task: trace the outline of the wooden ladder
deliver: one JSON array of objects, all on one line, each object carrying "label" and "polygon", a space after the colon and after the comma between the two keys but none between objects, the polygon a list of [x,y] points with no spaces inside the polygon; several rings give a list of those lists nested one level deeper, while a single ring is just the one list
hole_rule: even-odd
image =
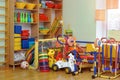
[{"label": "wooden ladder", "polygon": [[0,70],[8,69],[9,67],[9,0],[0,0]]}]

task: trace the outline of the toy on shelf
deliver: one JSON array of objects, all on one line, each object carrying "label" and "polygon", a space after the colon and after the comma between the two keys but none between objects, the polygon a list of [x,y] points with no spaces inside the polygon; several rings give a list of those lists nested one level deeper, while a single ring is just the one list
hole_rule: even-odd
[{"label": "toy on shelf", "polygon": [[27,3],[26,5],[26,9],[31,10],[33,10],[35,8],[36,4],[31,3]]},{"label": "toy on shelf", "polygon": [[48,16],[42,13],[40,13],[39,16],[39,20],[42,21],[49,21],[49,20]]},{"label": "toy on shelf", "polygon": [[48,28],[40,28],[40,33],[44,34],[44,35],[48,34],[49,30]]},{"label": "toy on shelf", "polygon": [[17,11],[19,12],[14,12],[14,22],[23,23],[31,23],[36,22],[35,18],[36,20],[36,14],[28,12],[21,12]]},{"label": "toy on shelf", "polygon": [[46,4],[47,8],[54,8],[54,2],[52,1],[46,1]]},{"label": "toy on shelf", "polygon": [[26,3],[22,2],[16,2],[15,6],[16,6],[17,9],[24,9],[26,5]]}]

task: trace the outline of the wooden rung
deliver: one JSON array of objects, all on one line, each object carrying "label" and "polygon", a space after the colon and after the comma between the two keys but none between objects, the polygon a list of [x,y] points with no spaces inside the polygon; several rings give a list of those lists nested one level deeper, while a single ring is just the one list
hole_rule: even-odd
[{"label": "wooden rung", "polygon": [[0,32],[5,32],[5,30],[0,30]]},{"label": "wooden rung", "polygon": [[0,56],[5,56],[7,54],[0,54]]},{"label": "wooden rung", "polygon": [[6,22],[0,22],[0,24],[6,24]]},{"label": "wooden rung", "polygon": [[13,22],[16,24],[38,24],[35,22],[31,23],[29,22],[25,23],[17,22]]},{"label": "wooden rung", "polygon": [[4,38],[0,38],[0,40],[7,40]]},{"label": "wooden rung", "polygon": [[7,16],[4,14],[0,14],[0,16]]},{"label": "wooden rung", "polygon": [[5,2],[5,0],[0,0],[1,2]]},{"label": "wooden rung", "polygon": [[4,60],[3,62],[0,62],[0,64],[5,64]]},{"label": "wooden rung", "polygon": [[7,46],[0,46],[0,48],[5,48]]},{"label": "wooden rung", "polygon": [[0,6],[0,8],[7,8],[4,6]]}]

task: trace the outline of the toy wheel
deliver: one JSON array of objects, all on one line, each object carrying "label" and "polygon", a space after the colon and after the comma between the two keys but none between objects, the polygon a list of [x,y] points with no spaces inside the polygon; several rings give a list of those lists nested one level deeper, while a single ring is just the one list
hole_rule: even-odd
[{"label": "toy wheel", "polygon": [[79,73],[83,73],[83,70],[82,70],[80,71],[79,72]]},{"label": "toy wheel", "polygon": [[71,69],[69,67],[65,68],[65,70],[66,74],[70,74],[71,73]]},{"label": "toy wheel", "polygon": [[58,66],[54,64],[52,67],[52,68],[54,71],[58,71]]},{"label": "toy wheel", "polygon": [[92,75],[92,79],[95,79],[95,77],[96,76]]}]

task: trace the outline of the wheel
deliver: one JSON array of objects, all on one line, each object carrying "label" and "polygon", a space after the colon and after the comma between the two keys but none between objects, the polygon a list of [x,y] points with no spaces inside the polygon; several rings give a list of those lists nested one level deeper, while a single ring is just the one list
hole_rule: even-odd
[{"label": "wheel", "polygon": [[96,76],[92,75],[92,79],[95,79],[95,77]]},{"label": "wheel", "polygon": [[52,68],[54,71],[58,71],[58,66],[55,64],[53,64]]},{"label": "wheel", "polygon": [[72,75],[74,76],[78,74],[79,74],[78,70],[77,72],[73,72]]},{"label": "wheel", "polygon": [[69,67],[65,68],[65,70],[66,74],[70,74],[71,73],[71,69]]},{"label": "wheel", "polygon": [[83,70],[82,70],[80,71],[79,72],[79,73],[83,73]]}]

